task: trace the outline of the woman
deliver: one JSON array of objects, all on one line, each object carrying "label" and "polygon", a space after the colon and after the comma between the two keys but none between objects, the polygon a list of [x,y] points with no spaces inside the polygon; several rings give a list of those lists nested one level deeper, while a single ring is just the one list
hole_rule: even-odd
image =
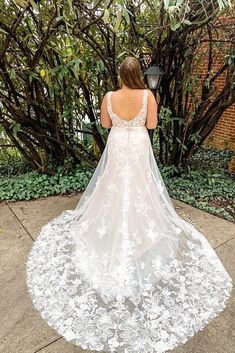
[{"label": "woman", "polygon": [[93,175],[86,189],[74,210],[67,210],[44,226],[31,250],[27,264],[27,283],[33,303],[47,323],[68,341],[85,349],[110,352],[139,353],[165,352],[185,342],[223,310],[233,288],[232,280],[210,244],[200,232],[191,224],[180,218],[174,209],[155,160],[147,129],[157,127],[157,105],[151,91],[147,90],[142,80],[139,62],[133,57],[127,57],[120,66],[121,89],[109,92],[104,96],[101,107],[101,125],[106,128],[111,128],[105,148]]}]

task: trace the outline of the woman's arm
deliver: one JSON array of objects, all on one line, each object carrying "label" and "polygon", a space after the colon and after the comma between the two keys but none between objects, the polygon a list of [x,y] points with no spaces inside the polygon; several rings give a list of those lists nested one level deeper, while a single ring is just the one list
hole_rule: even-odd
[{"label": "woman's arm", "polygon": [[145,124],[148,129],[154,129],[157,127],[158,121],[157,111],[158,107],[156,100],[151,90],[148,90],[148,97],[147,111],[146,124]]},{"label": "woman's arm", "polygon": [[101,106],[100,117],[101,122],[101,126],[105,128],[111,128],[112,126],[112,121],[109,115],[107,108],[107,93],[106,93],[102,100]]}]

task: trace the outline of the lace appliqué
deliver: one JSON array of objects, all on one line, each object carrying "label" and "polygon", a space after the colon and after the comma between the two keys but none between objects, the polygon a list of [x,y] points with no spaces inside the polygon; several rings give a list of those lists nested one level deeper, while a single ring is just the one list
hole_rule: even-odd
[{"label": "lace appliqu\u00e9", "polygon": [[[27,265],[27,282],[30,295],[36,308],[52,327],[68,341],[85,349],[98,350],[107,350],[111,352],[140,353],[166,352],[185,342],[222,311],[231,293],[232,287],[231,278],[224,272],[220,263],[210,250],[205,251],[204,241],[200,242],[188,241],[187,246],[183,252],[181,260],[175,258],[175,254],[171,254],[168,262],[163,265],[161,257],[157,256],[152,260],[154,275],[146,276],[141,286],[134,291],[135,286],[134,281],[132,293],[114,293],[111,287],[109,292],[99,293],[84,280],[71,259],[72,238],[67,228],[73,217],[73,211],[67,210],[43,227],[39,237],[32,247]],[[193,239],[199,239],[199,233],[192,227]],[[131,249],[130,244],[123,242],[123,246]],[[123,275],[127,272],[122,267]]]}]

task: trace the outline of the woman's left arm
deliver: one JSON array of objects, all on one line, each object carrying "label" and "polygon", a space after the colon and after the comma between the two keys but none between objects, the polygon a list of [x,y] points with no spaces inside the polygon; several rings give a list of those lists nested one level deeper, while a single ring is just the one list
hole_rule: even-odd
[{"label": "woman's left arm", "polygon": [[105,128],[111,128],[112,126],[112,121],[109,115],[107,108],[107,93],[106,93],[102,100],[100,114],[101,126]]}]

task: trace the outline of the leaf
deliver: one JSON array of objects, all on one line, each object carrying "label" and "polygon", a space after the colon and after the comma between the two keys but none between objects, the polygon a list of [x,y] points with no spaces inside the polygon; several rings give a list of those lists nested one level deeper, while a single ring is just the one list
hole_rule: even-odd
[{"label": "leaf", "polygon": [[44,69],[41,69],[40,72],[40,76],[43,77],[44,77],[46,73]]},{"label": "leaf", "polygon": [[178,6],[174,5],[169,5],[171,6],[168,6],[167,10],[170,16],[174,16],[172,15],[178,10]]},{"label": "leaf", "polygon": [[116,21],[114,31],[117,32],[118,32],[119,27],[121,22],[122,16],[122,11],[121,9],[117,11]]},{"label": "leaf", "polygon": [[77,80],[78,78],[78,72],[76,68],[74,67],[72,67],[70,68],[76,78]]},{"label": "leaf", "polygon": [[34,9],[37,11],[39,11],[38,5],[33,1],[35,0],[29,0],[29,1]]},{"label": "leaf", "polygon": [[15,3],[22,7],[25,7],[27,5],[28,1],[26,0],[15,0]]},{"label": "leaf", "polygon": [[192,24],[192,22],[186,19],[182,22],[185,24],[190,25]]},{"label": "leaf", "polygon": [[225,6],[226,8],[226,6],[228,3],[228,1],[221,0],[217,0],[220,10],[222,10]]},{"label": "leaf", "polygon": [[165,9],[167,9],[169,5],[169,1],[171,0],[164,0]]},{"label": "leaf", "polygon": [[16,73],[14,68],[13,67],[10,71],[10,78],[14,79],[15,77],[16,79]]},{"label": "leaf", "polygon": [[181,140],[177,137],[176,138],[177,142],[180,144],[181,144]]},{"label": "leaf", "polygon": [[172,19],[171,23],[170,26],[171,24],[171,29],[174,31],[178,29],[181,25],[181,23],[176,23],[175,19]]},{"label": "leaf", "polygon": [[102,18],[105,24],[109,22],[109,10],[107,9],[105,9],[104,14]]},{"label": "leaf", "polygon": [[55,18],[57,22],[58,22],[65,17],[61,16],[59,16]]},{"label": "leaf", "polygon": [[210,78],[206,78],[205,81],[205,85],[208,89],[210,86]]},{"label": "leaf", "polygon": [[0,27],[0,32],[2,32],[8,34],[8,32],[7,32],[1,28]]},{"label": "leaf", "polygon": [[16,138],[18,131],[22,130],[21,129],[20,125],[18,123],[14,122],[12,124],[11,122],[10,128],[12,128],[13,134]]},{"label": "leaf", "polygon": [[128,12],[125,8],[124,12],[124,16],[126,21],[129,26],[130,23],[130,17]]}]

